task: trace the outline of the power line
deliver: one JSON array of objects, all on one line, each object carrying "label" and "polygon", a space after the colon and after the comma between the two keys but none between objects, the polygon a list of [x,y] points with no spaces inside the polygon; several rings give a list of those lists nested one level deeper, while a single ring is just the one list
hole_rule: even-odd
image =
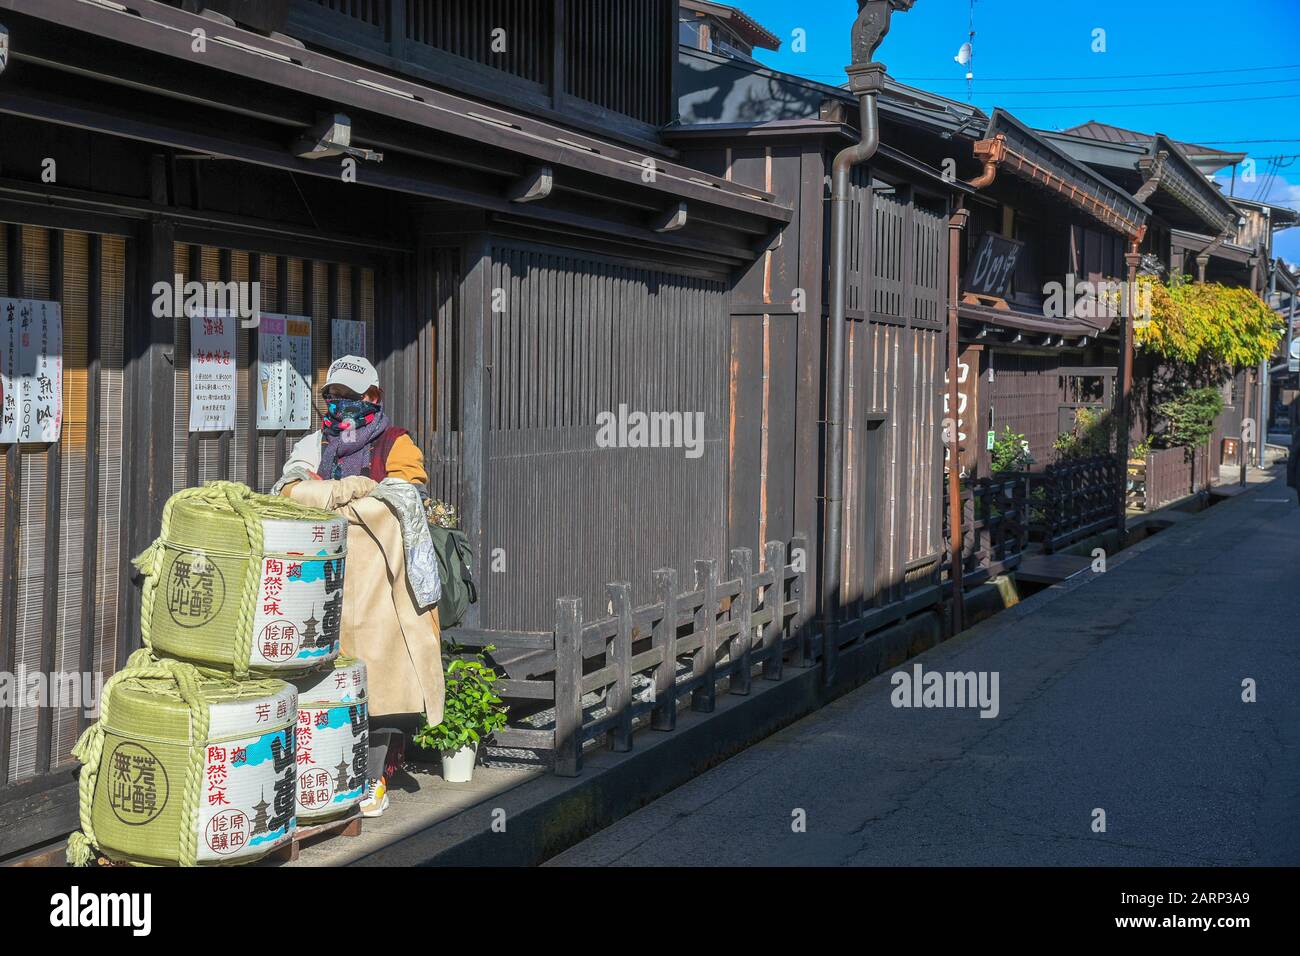
[{"label": "power line", "polygon": [[1235,139],[1213,140],[1198,140],[1198,145],[1236,145],[1266,143],[1285,143],[1300,142],[1300,138],[1282,138],[1278,139]]},{"label": "power line", "polygon": [[[1238,98],[1184,101],[1168,101],[1144,103],[1073,104],[1057,104],[1048,106],[1038,105],[1002,105],[1003,110],[1013,111],[1079,109],[1091,109],[1095,110],[1108,109],[1143,108],[1169,106],[1182,106],[1233,103],[1242,103]],[[1300,94],[1284,94],[1284,95],[1261,97],[1252,97],[1251,102],[1270,100],[1291,99],[1300,98]]]},{"label": "power line", "polygon": [[[987,80],[1018,82],[1026,81],[1095,80],[1149,78],[1158,78],[1211,75],[1279,70],[1300,68],[1300,63],[1297,64],[1215,70],[1202,70],[1166,73],[1119,74],[1103,77],[1094,74],[1078,76],[1014,77],[983,77]],[[936,77],[893,77],[900,81],[921,81],[952,80],[951,75]],[[809,74],[827,76],[841,74]]]},{"label": "power line", "polygon": [[[1202,70],[1179,72],[1159,73],[1118,74],[1107,76],[1099,76],[1095,74],[1071,76],[1007,77],[982,77],[982,80],[1000,82],[1030,82],[1079,81],[1090,80],[1104,82],[1108,80],[1218,75],[1293,69],[1300,69],[1300,63],[1295,64],[1218,70]],[[961,82],[950,75],[940,76],[920,77],[890,76],[900,82],[944,81]],[[842,73],[801,73],[806,77],[827,77],[842,78],[846,75]]]},{"label": "power line", "polygon": [[[983,95],[1048,95],[1101,94],[1141,92],[1151,92],[1177,90],[1218,89],[1233,87],[1248,87],[1273,84],[1290,83],[1300,83],[1300,78],[1286,78],[1273,80],[1254,80],[1237,83],[1226,83],[1101,89],[1053,90],[983,90]],[[928,90],[943,95],[958,91]]]}]

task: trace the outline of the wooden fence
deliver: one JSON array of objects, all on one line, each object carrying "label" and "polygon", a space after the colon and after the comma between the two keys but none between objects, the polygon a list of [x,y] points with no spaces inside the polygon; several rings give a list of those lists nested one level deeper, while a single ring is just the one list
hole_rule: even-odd
[{"label": "wooden fence", "polygon": [[[964,481],[961,489],[963,524],[962,574],[964,588],[968,588],[1018,567],[1028,542],[1029,518],[1028,481],[1024,474],[1009,474],[996,477]],[[947,488],[945,481],[944,520],[945,558],[941,571],[943,582],[951,582],[951,528],[949,520]]]},{"label": "wooden fence", "polygon": [[1217,468],[1216,459],[1206,444],[1192,448],[1180,447],[1150,450],[1143,464],[1131,468],[1133,483],[1129,493],[1130,504],[1149,512],[1209,488]]},{"label": "wooden fence", "polygon": [[[720,579],[717,559],[696,560],[691,591],[678,592],[678,572],[670,567],[654,572],[654,602],[634,607],[631,584],[619,581],[608,585],[609,613],[586,621],[582,598],[564,596],[557,601],[555,630],[547,632],[457,629],[447,636],[465,648],[493,647],[508,676],[496,684],[502,696],[522,706],[512,706],[511,724],[494,736],[498,746],[553,752],[556,773],[572,777],[581,771],[583,744],[602,737],[614,751],[630,750],[638,721],[658,731],[674,730],[679,702],[689,697],[691,710],[712,712],[719,684],[727,680],[729,694],[748,694],[756,667],[765,680],[781,680],[787,653],[803,662],[808,658],[807,637],[791,626],[791,620],[803,609],[808,541],[799,535],[789,543],[767,542],[762,569],[755,572],[750,548],[731,550],[726,579]],[[526,711],[531,700],[540,712],[554,706],[553,730],[529,728],[514,711]]]},{"label": "wooden fence", "polygon": [[1118,461],[1115,455],[1106,454],[1087,458],[1063,461],[1047,466],[1042,472],[1022,473],[1028,484],[1030,540],[1040,544],[1046,554],[1117,525],[1117,503]]}]

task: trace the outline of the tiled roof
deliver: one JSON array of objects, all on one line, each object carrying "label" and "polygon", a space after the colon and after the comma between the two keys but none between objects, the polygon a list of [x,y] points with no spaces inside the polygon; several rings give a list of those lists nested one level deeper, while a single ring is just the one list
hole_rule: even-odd
[{"label": "tiled roof", "polygon": [[780,38],[762,26],[740,9],[732,5],[714,2],[710,0],[682,0],[679,7],[700,13],[707,13],[727,21],[749,42],[755,47],[772,50],[780,49]]},{"label": "tiled roof", "polygon": [[[1085,123],[1061,131],[1067,134],[1108,142],[1148,147],[1155,138],[1154,134],[1140,132],[1092,120]],[[1220,156],[1224,158],[1224,164],[1228,165],[1235,161],[1232,157],[1242,156],[1240,154],[1184,142],[1178,142],[1179,147],[1190,156]]]}]

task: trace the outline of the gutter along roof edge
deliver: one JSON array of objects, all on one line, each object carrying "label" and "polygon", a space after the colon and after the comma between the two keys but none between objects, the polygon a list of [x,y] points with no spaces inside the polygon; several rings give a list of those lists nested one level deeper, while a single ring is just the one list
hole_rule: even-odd
[{"label": "gutter along roof edge", "polygon": [[983,142],[995,145],[1009,133],[1041,146],[1051,156],[1057,159],[1082,182],[1090,182],[1114,193],[1115,197],[1131,208],[1121,210],[1112,200],[1104,204],[1110,218],[1093,208],[1077,190],[1071,187],[1068,192],[1064,188],[1067,184],[1063,178],[1059,186],[1051,182],[1052,178],[1061,179],[1059,175],[1043,168],[1043,178],[1034,175],[1024,175],[1021,167],[1026,164],[1035,168],[1041,168],[1033,160],[1007,147],[1017,161],[1014,165],[1002,158],[998,163],[999,167],[1032,184],[1041,185],[1057,193],[1069,203],[1108,227],[1131,237],[1139,237],[1144,234],[1151,210],[1113,182],[1076,160],[1062,149],[1034,131],[1004,109],[998,107],[990,118]]},{"label": "gutter along roof edge", "polygon": [[[1186,208],[1200,216],[1205,225],[1210,226],[1215,234],[1236,224],[1238,213],[1229,200],[1201,173],[1178,143],[1163,134],[1157,133],[1153,138],[1146,157],[1154,163],[1162,152],[1167,156],[1166,162],[1172,161],[1176,166],[1178,178],[1193,191],[1194,197],[1185,197],[1177,185],[1170,187],[1162,175],[1157,188],[1178,201]],[[1204,210],[1194,208],[1189,199],[1201,200],[1208,208]],[[1221,223],[1209,220],[1216,211]]]},{"label": "gutter along roof edge", "polygon": [[[205,66],[314,96],[343,108],[362,110],[532,157],[540,161],[633,184],[683,200],[722,206],[771,220],[790,221],[792,210],[775,202],[771,194],[739,186],[703,172],[653,157],[657,172],[653,182],[643,182],[645,156],[623,146],[527,116],[356,65],[148,0],[127,0],[130,5],[150,16],[128,13],[82,0],[0,0],[0,8],[67,27],[112,41],[170,56],[191,66],[201,54]],[[202,27],[209,34],[206,53],[193,54],[191,30]]]},{"label": "gutter along roof edge", "polygon": [[[1147,146],[1115,142],[1053,131],[1037,130],[1039,135],[1055,144],[1077,161],[1087,166],[1103,165],[1110,169],[1147,176],[1147,169],[1160,153],[1164,152],[1174,167],[1175,182],[1164,176],[1157,180],[1156,190],[1189,212],[1213,236],[1234,224],[1238,215],[1230,201],[1193,163],[1178,142],[1162,134],[1155,134]],[[1153,214],[1161,215],[1160,210],[1151,207]],[[1171,222],[1175,228],[1187,228]],[[1186,191],[1179,185],[1186,184]]]}]

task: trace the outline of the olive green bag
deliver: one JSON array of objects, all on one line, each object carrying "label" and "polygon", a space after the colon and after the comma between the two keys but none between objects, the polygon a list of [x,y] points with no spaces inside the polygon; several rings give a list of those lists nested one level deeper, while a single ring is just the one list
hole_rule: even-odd
[{"label": "olive green bag", "polygon": [[478,600],[477,590],[472,575],[472,553],[467,536],[461,530],[442,527],[430,522],[429,529],[435,554],[439,565],[441,594],[438,606],[440,628],[453,628],[461,623],[470,605]]}]

